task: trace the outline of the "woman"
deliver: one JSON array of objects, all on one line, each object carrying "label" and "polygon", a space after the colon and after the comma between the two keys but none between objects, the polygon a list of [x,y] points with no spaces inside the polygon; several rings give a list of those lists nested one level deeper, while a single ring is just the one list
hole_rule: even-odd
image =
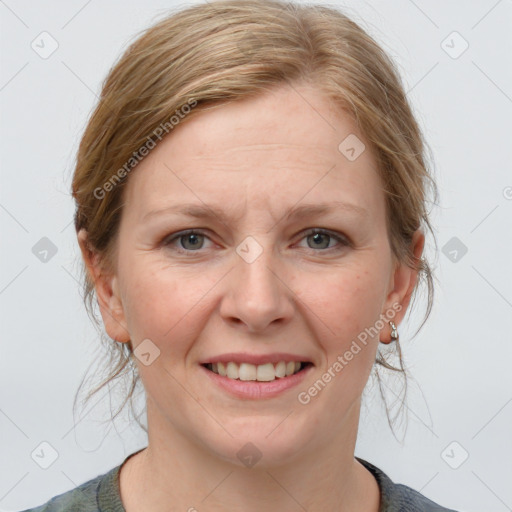
[{"label": "woman", "polygon": [[134,364],[144,386],[147,400],[148,447],[128,457],[121,465],[33,510],[163,511],[344,510],[354,512],[446,510],[407,486],[398,485],[371,463],[354,456],[362,393],[374,364],[389,366],[378,346],[393,343],[400,355],[398,329],[421,278],[432,284],[430,269],[422,254],[426,229],[430,228],[426,207],[428,187],[436,190],[424,163],[424,143],[392,62],[359,26],[337,11],[323,7],[296,6],[271,0],[229,0],[198,5],[176,13],[149,29],[131,46],[107,77],[102,94],[81,141],[73,183],[76,206],[75,225],[86,268],[85,292],[90,299],[95,294],[114,351],[125,356],[112,371],[112,378]]}]

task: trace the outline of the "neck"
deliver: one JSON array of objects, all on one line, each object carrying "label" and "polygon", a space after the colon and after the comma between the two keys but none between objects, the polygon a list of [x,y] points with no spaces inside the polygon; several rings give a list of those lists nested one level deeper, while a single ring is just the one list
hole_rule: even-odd
[{"label": "neck", "polygon": [[123,466],[120,475],[121,498],[127,512],[144,509],[149,512],[168,511],[170,506],[177,510],[218,512],[229,510],[243,510],[249,512],[264,510],[296,511],[321,509],[356,512],[378,512],[380,495],[376,479],[354,457],[354,453],[359,415],[359,402],[355,405],[334,436],[313,441],[307,446],[294,451],[285,461],[272,459],[267,452],[253,467],[245,467],[236,457],[232,459],[206,449],[184,432],[178,431],[156,415],[148,404],[148,447],[128,460]]}]

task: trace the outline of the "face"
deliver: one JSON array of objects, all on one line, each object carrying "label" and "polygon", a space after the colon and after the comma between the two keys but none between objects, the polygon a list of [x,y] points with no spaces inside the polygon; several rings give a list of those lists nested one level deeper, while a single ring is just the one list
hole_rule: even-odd
[{"label": "face", "polygon": [[[142,161],[129,178],[118,239],[116,271],[103,288],[97,288],[107,333],[119,341],[131,341],[144,355],[137,363],[147,396],[150,440],[171,435],[208,454],[240,464],[237,453],[248,441],[257,447],[267,464],[284,463],[335,445],[344,436],[356,435],[360,398],[375,359],[379,338],[388,334],[388,318],[397,324],[405,312],[416,274],[406,267],[394,266],[387,234],[385,199],[372,150],[349,116],[334,107],[319,91],[305,86],[282,86],[263,96],[203,112],[179,126]],[[213,373],[206,363],[241,362],[239,380]],[[278,361],[308,363],[297,375],[273,377]],[[357,158],[340,143],[353,133],[367,147]],[[256,383],[255,376],[270,380]]]}]

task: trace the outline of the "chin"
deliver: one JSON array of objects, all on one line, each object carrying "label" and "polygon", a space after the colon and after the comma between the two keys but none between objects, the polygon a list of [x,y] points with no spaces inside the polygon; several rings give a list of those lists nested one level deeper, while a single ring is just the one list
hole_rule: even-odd
[{"label": "chin", "polygon": [[271,415],[263,417],[242,417],[237,421],[227,422],[223,425],[232,437],[224,431],[220,438],[207,440],[206,443],[214,454],[228,463],[252,469],[269,469],[293,463],[303,452],[308,443],[309,435],[298,425],[293,423],[293,413],[287,417],[288,413],[280,415]]}]

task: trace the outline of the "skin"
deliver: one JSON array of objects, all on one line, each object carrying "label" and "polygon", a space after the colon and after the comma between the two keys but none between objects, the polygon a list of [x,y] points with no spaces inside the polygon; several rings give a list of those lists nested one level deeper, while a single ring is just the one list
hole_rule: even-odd
[{"label": "skin", "polygon": [[[180,125],[142,161],[129,177],[118,239],[115,273],[104,273],[98,260],[87,248],[85,231],[78,235],[83,254],[95,285],[106,331],[114,340],[135,344],[149,338],[161,352],[149,367],[136,361],[147,394],[148,447],[122,466],[120,481],[121,496],[127,511],[196,510],[200,511],[321,510],[379,511],[379,488],[373,476],[354,457],[362,393],[374,363],[379,342],[390,342],[388,322],[306,406],[298,402],[297,394],[310,388],[363,331],[398,304],[402,306],[393,319],[397,327],[405,314],[418,273],[393,261],[385,224],[385,198],[370,146],[352,163],[337,148],[350,133],[366,141],[349,116],[332,105],[317,89],[297,84],[280,86],[260,97],[202,112]],[[307,356],[315,365],[304,383],[274,398],[262,400],[236,399],[212,384],[197,364],[205,358],[228,352],[288,352]],[[356,205],[365,210],[366,215],[336,207],[333,213],[289,220],[284,216],[294,207],[305,203],[322,204],[336,200]],[[145,217],[149,212],[188,202],[221,209],[227,218],[194,219],[167,212]],[[239,256],[235,249],[251,235],[264,252],[251,264]],[[256,465],[248,469],[236,455],[247,442],[253,443],[263,456]],[[205,231],[194,246],[186,236],[164,245],[160,241],[190,227]],[[318,239],[304,232],[311,228],[321,228],[348,239],[348,245],[326,235]],[[419,230],[413,238],[414,255],[420,258],[425,238]]]}]

